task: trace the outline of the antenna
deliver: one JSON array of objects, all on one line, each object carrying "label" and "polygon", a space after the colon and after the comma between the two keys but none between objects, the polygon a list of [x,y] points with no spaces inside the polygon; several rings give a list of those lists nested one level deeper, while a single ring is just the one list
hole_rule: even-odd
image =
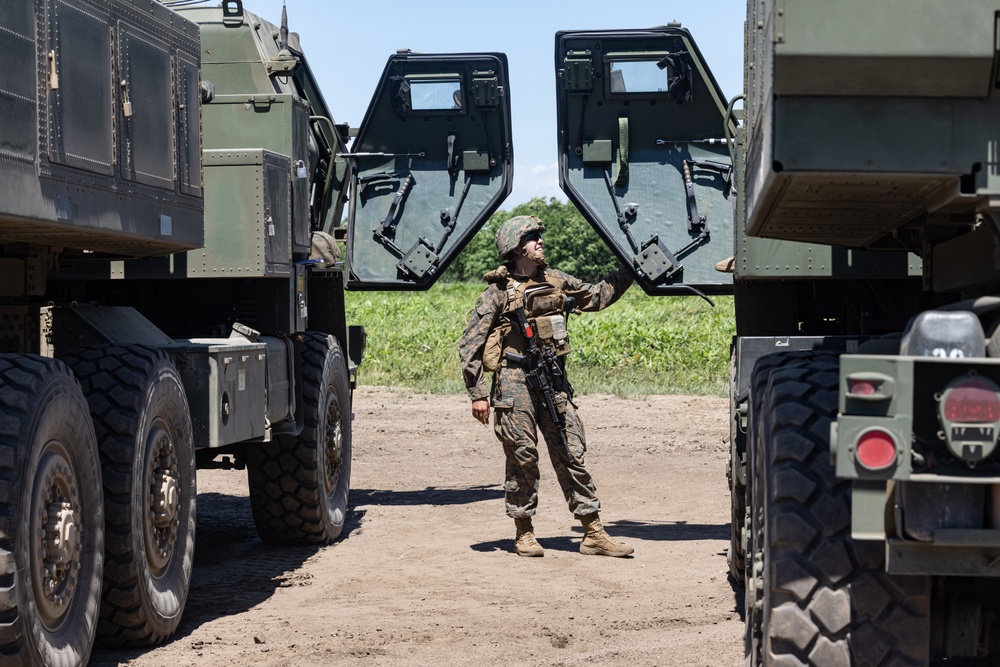
[{"label": "antenna", "polygon": [[282,11],[281,24],[279,34],[279,45],[278,43],[279,50],[283,50],[287,49],[288,41],[288,31],[287,8],[285,2],[283,2]]}]

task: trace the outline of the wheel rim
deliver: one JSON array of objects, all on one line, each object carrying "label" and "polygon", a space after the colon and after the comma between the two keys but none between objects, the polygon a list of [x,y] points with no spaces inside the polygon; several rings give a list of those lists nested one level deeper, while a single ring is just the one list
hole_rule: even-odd
[{"label": "wheel rim", "polygon": [[163,421],[157,418],[150,430],[146,442],[147,460],[147,508],[144,528],[145,552],[151,574],[155,577],[161,576],[170,562],[177,542],[181,505],[178,460],[173,440]]},{"label": "wheel rim", "polygon": [[341,426],[341,408],[332,386],[327,389],[331,398],[326,411],[325,438],[324,446],[326,463],[324,467],[324,473],[327,496],[332,495],[336,492],[341,475],[343,458],[343,434]]},{"label": "wheel rim", "polygon": [[40,621],[48,631],[56,631],[64,620],[77,588],[81,562],[81,499],[77,480],[66,448],[59,441],[49,441],[41,453],[33,487],[32,510],[28,533],[36,537],[32,542],[31,575],[33,591]]}]

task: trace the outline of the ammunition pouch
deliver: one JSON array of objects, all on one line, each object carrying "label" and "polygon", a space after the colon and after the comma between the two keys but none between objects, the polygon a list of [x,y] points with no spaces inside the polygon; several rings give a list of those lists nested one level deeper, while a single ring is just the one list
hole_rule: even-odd
[{"label": "ammunition pouch", "polygon": [[525,313],[529,320],[542,315],[551,315],[563,312],[567,297],[562,291],[558,291],[548,286],[541,288],[535,288],[525,293]]},{"label": "ammunition pouch", "polygon": [[484,370],[488,372],[495,372],[502,364],[504,349],[508,333],[511,331],[511,325],[507,322],[502,322],[493,328],[489,333],[483,351],[482,362]]},{"label": "ammunition pouch", "polygon": [[551,286],[542,286],[525,292],[525,311],[527,318],[533,329],[540,346],[552,349],[557,356],[565,356],[569,351],[568,336],[565,319],[563,312],[566,306],[567,297],[565,293]]},{"label": "ammunition pouch", "polygon": [[565,319],[562,314],[535,317],[533,321],[533,327],[536,337],[541,345],[551,347],[557,356],[565,356],[569,351],[568,336]]}]

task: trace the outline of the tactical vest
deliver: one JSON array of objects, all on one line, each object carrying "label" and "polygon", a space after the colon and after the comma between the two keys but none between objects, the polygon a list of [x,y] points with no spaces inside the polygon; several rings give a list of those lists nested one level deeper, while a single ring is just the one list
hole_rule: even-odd
[{"label": "tactical vest", "polygon": [[523,305],[528,323],[532,330],[537,346],[550,348],[558,357],[569,353],[568,335],[564,313],[566,297],[561,284],[545,273],[545,281],[541,282],[532,279],[522,282],[510,277],[506,277],[505,296],[505,304],[497,321],[489,332],[483,354],[483,369],[491,372],[506,365],[506,352],[510,351],[519,354],[525,354],[527,342],[515,323],[515,310]]}]

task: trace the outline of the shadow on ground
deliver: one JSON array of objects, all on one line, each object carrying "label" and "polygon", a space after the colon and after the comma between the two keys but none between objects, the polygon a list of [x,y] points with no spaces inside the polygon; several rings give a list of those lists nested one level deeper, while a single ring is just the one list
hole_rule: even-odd
[{"label": "shadow on ground", "polygon": [[351,489],[350,499],[353,506],[375,505],[396,506],[437,505],[459,505],[503,498],[503,491],[500,485],[482,485],[478,486],[454,488],[428,487],[420,490],[400,491],[374,489]]},{"label": "shadow on ground", "polygon": [[[630,538],[654,541],[707,540],[728,540],[730,536],[730,524],[694,524],[683,521],[633,521],[629,520],[607,521],[601,521],[612,537]],[[572,529],[582,534],[582,526],[577,526]]]},{"label": "shadow on ground", "polygon": [[[280,547],[262,544],[256,532],[248,498],[212,493],[198,494],[196,544],[191,586],[180,626],[170,642],[182,641],[202,625],[222,617],[245,612],[272,596],[278,588],[295,585],[301,565],[319,550],[332,547],[310,546]],[[93,667],[116,667],[138,657],[149,649],[145,648],[127,649],[104,647],[99,644],[93,651],[89,665]],[[348,515],[342,539],[361,522],[351,511]]]},{"label": "shadow on ground", "polygon": [[[538,538],[539,543],[545,550],[570,552],[575,553],[579,551],[579,540],[566,536],[554,537]],[[512,528],[510,536],[501,539],[478,543],[470,545],[471,550],[479,552],[506,552],[513,553],[514,536]]]}]

